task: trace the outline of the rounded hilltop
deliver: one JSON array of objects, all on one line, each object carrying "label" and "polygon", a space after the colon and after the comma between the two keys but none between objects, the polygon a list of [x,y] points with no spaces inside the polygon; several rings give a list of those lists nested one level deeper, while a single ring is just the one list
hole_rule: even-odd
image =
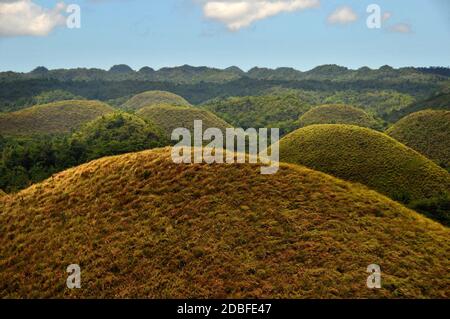
[{"label": "rounded hilltop", "polygon": [[164,138],[161,130],[153,124],[135,115],[119,112],[115,112],[100,117],[86,124],[71,137],[71,143],[83,146],[86,158],[83,161],[87,161],[105,156],[117,155],[129,152],[144,150],[168,145],[168,141]]},{"label": "rounded hilltop", "polygon": [[[314,125],[299,129],[286,136],[279,141],[280,161],[304,165],[313,169],[321,171],[343,179],[364,184],[371,188],[396,200],[407,203],[415,201],[439,197],[449,193],[450,187],[450,174],[422,155],[384,134],[370,129],[356,126],[323,124],[324,125]],[[435,217],[440,220],[448,218],[448,213]]]},{"label": "rounded hilltop", "polygon": [[167,104],[177,106],[190,106],[190,103],[180,96],[170,92],[164,91],[148,91],[135,95],[132,97],[122,105],[122,108],[126,110],[132,110],[136,111],[144,107],[153,106],[163,104]]},{"label": "rounded hilltop", "polygon": [[212,128],[218,128],[224,131],[227,127],[231,127],[231,125],[207,110],[191,107],[167,105],[156,105],[142,108],[135,114],[153,123],[162,129],[165,136],[166,136],[169,140],[174,129],[179,128],[186,128],[193,132],[194,124],[194,120],[202,120],[203,129]]},{"label": "rounded hilltop", "polygon": [[301,127],[317,124],[347,124],[365,127],[374,127],[378,124],[373,117],[372,117],[363,110],[346,104],[327,104],[325,105],[317,106],[308,111],[300,117],[299,122]]},{"label": "rounded hilltop", "polygon": [[450,169],[450,111],[440,110],[425,110],[408,115],[389,128],[386,133],[397,140],[428,157],[443,167]]},{"label": "rounded hilltop", "polygon": [[[173,164],[170,148],[165,148],[104,158],[67,170],[6,199],[0,199],[0,226],[0,252],[3,270],[0,274],[0,298],[132,298],[422,298],[449,298],[447,272],[449,268],[450,230],[360,185],[355,185],[303,167],[289,164],[281,164],[277,175],[261,175],[258,164]],[[366,289],[367,265],[378,263],[383,270],[383,289]],[[71,264],[81,265],[83,289],[66,289],[66,267]]]},{"label": "rounded hilltop", "polygon": [[79,128],[83,124],[93,120],[98,117],[106,114],[114,112],[113,108],[106,104],[98,101],[80,100],[67,100],[51,103],[38,105],[18,111],[9,113],[0,113],[0,134],[5,135],[25,135],[42,134],[69,133],[74,130]]}]

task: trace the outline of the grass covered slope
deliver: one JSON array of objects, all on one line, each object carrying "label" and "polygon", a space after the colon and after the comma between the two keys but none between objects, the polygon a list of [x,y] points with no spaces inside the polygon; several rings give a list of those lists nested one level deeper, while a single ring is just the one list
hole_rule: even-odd
[{"label": "grass covered slope", "polygon": [[209,111],[192,107],[188,107],[167,105],[156,105],[158,106],[144,107],[135,114],[155,124],[162,129],[166,138],[170,139],[173,130],[180,127],[182,128],[186,128],[193,132],[194,120],[203,120],[203,129],[212,128],[218,128],[223,131],[228,127],[232,126]]},{"label": "grass covered slope", "polygon": [[386,133],[402,143],[423,154],[443,167],[450,168],[450,111],[438,110],[426,110],[411,114],[407,116],[388,129]]},{"label": "grass covered slope", "polygon": [[148,91],[141,93],[134,96],[123,104],[121,108],[128,110],[132,110],[136,111],[143,107],[157,105],[162,104],[166,104],[182,106],[190,106],[190,103],[180,96],[170,92],[162,91]]},{"label": "grass covered slope", "polygon": [[366,127],[375,127],[377,123],[371,116],[361,109],[349,105],[341,104],[330,104],[326,105],[322,105],[311,109],[301,116],[299,120],[300,124],[302,127],[315,124],[348,124]]},{"label": "grass covered slope", "polygon": [[280,160],[282,161],[304,165],[350,181],[362,183],[394,199],[406,202],[436,197],[449,192],[450,188],[450,174],[420,154],[382,133],[365,128],[347,125],[313,125],[295,131],[280,140]]},{"label": "grass covered slope", "polygon": [[9,113],[0,113],[0,134],[7,135],[22,135],[43,134],[68,133],[75,129],[79,128],[83,124],[103,115],[113,112],[113,108],[106,104],[98,101],[76,100],[69,100],[35,106],[15,112]]},{"label": "grass covered slope", "polygon": [[83,155],[87,157],[82,160],[87,161],[105,156],[114,155],[154,148],[164,146],[168,144],[168,140],[164,138],[161,130],[153,124],[144,120],[138,116],[124,113],[110,113],[84,125],[80,130],[73,134],[71,141],[72,144],[80,145],[84,150]]},{"label": "grass covered slope", "polygon": [[[0,297],[72,297],[227,298],[400,297],[449,297],[450,230],[362,186],[354,185],[315,171],[294,165],[283,164],[276,175],[261,175],[259,164],[228,165],[174,164],[170,157],[170,148],[105,158],[65,171],[12,197],[0,200]],[[378,263],[382,269],[382,289],[372,290],[366,287],[367,265]],[[67,266],[75,263],[81,266],[82,289],[66,289]]]}]

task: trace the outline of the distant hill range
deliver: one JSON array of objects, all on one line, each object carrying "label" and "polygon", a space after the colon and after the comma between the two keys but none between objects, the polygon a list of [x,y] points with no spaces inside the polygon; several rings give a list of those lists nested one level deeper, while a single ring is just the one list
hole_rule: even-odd
[{"label": "distant hill range", "polygon": [[275,69],[255,67],[246,72],[235,66],[224,69],[212,68],[203,66],[197,67],[186,65],[175,67],[166,67],[156,70],[147,66],[135,71],[127,65],[121,64],[112,67],[108,70],[93,68],[60,69],[50,70],[41,66],[28,73],[4,72],[0,73],[0,80],[41,79],[55,79],[61,81],[90,81],[94,80],[111,81],[136,80],[161,82],[182,83],[198,83],[203,82],[222,83],[243,78],[248,78],[262,80],[294,81],[309,80],[351,81],[360,80],[390,80],[394,79],[401,80],[423,81],[430,80],[445,79],[450,77],[450,67],[440,67],[420,68],[408,67],[395,69],[387,65],[383,66],[378,69],[371,69],[366,66],[355,70],[336,65],[322,65],[307,71],[300,71],[293,68],[284,67]]}]

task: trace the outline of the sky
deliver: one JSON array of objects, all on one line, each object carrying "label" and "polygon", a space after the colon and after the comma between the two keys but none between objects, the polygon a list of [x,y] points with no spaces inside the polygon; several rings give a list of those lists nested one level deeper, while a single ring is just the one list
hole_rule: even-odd
[{"label": "sky", "polygon": [[[445,0],[167,0],[68,0],[64,2],[43,0],[0,0],[0,71],[14,71],[27,72],[38,66],[44,66],[50,69],[60,68],[91,67],[107,69],[116,64],[126,64],[137,70],[145,65],[156,69],[181,65],[206,66],[224,68],[234,65],[246,70],[255,67],[291,67],[304,71],[323,64],[336,64],[355,69],[364,66],[375,68],[388,64],[395,67],[412,66],[450,66],[450,1]],[[369,28],[366,20],[375,21],[367,9],[370,4],[375,4],[380,10],[379,14],[380,28]],[[79,21],[74,10],[70,22],[80,21],[79,28],[69,28],[66,23],[74,4],[80,7]]]}]

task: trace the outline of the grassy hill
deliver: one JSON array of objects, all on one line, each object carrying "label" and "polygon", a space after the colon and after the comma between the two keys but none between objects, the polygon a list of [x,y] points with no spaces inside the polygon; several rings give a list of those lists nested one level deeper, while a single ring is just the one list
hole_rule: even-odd
[{"label": "grassy hill", "polygon": [[[394,199],[407,203],[423,200],[427,198],[437,198],[450,191],[450,174],[423,156],[386,135],[366,128],[347,125],[313,125],[295,131],[280,140],[280,161],[301,164],[347,180],[364,184]],[[450,207],[446,213],[440,208],[434,217],[444,222],[450,222]]]},{"label": "grassy hill", "polygon": [[7,195],[1,188],[0,190],[0,197],[2,197],[6,195]]},{"label": "grassy hill", "polygon": [[161,91],[147,91],[142,93],[141,93],[134,96],[123,104],[121,108],[128,110],[132,110],[136,111],[143,107],[156,105],[163,104],[167,104],[181,106],[190,106],[190,103],[186,101],[183,97],[169,92]]},{"label": "grassy hill", "polygon": [[[0,297],[64,297],[91,298],[95,297],[204,298],[321,298],[329,297],[396,298],[449,297],[450,230],[362,186],[352,184],[300,166],[282,164],[276,175],[261,175],[259,164],[225,165],[176,165],[170,159],[170,148],[105,158],[68,170],[12,196],[0,200]],[[371,290],[366,287],[367,265],[378,263],[382,270],[382,289]],[[82,289],[66,289],[67,266],[75,263],[81,266]]]},{"label": "grassy hill", "polygon": [[407,116],[388,129],[386,133],[402,143],[423,154],[445,168],[450,168],[450,111],[438,110],[426,110],[411,114]]},{"label": "grassy hill", "polygon": [[135,114],[155,124],[163,130],[164,136],[170,140],[171,136],[173,130],[180,127],[189,129],[192,133],[193,130],[194,120],[203,120],[203,129],[212,128],[218,128],[224,130],[226,128],[231,126],[223,120],[210,112],[205,110],[192,107],[165,105],[159,105],[142,108]]},{"label": "grassy hill", "polygon": [[80,130],[73,134],[71,141],[72,144],[83,145],[85,158],[82,161],[87,161],[105,156],[113,155],[117,155],[129,152],[138,151],[168,145],[168,140],[164,138],[161,130],[153,124],[144,120],[138,116],[124,113],[110,113],[84,125]]},{"label": "grassy hill", "polygon": [[348,124],[366,127],[375,127],[377,124],[374,118],[369,115],[361,109],[349,105],[341,104],[329,104],[327,105],[322,105],[314,108],[308,111],[300,117],[299,122],[302,127],[315,124]]},{"label": "grassy hill", "polygon": [[41,134],[68,133],[86,123],[100,116],[113,112],[113,108],[106,104],[98,101],[76,100],[70,100],[38,105],[12,113],[0,113],[0,134],[5,135],[24,135]]}]

